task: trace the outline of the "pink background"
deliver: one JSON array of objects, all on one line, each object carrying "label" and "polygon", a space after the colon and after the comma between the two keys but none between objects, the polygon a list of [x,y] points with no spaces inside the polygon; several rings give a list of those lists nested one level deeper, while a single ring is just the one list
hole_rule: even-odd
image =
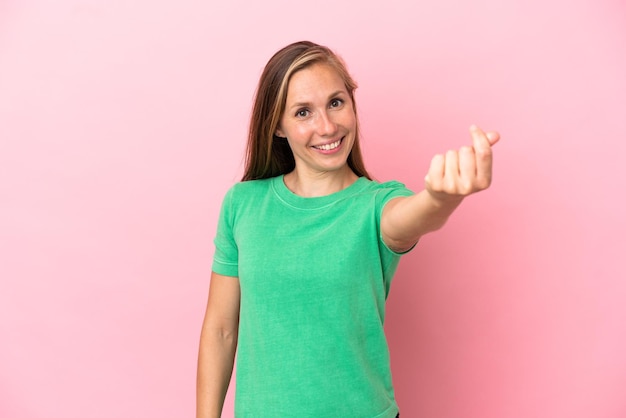
[{"label": "pink background", "polygon": [[[330,45],[344,57],[359,84],[358,99],[364,134],[364,151],[370,169],[379,180],[397,179],[418,190],[432,154],[469,143],[467,128],[472,122],[501,132],[503,139],[496,149],[495,181],[492,189],[468,200],[443,230],[426,238],[401,264],[388,305],[387,324],[397,396],[404,417],[492,418],[567,417],[617,418],[626,416],[626,290],[624,198],[626,139],[626,4],[619,0],[554,1],[407,1],[366,2],[202,1],[3,0],[0,4],[0,411],[1,417],[193,417],[197,344],[208,289],[214,229],[223,192],[241,176],[244,143],[253,91],[264,62],[280,47],[295,40],[308,39]],[[232,392],[223,416],[232,417]]]}]

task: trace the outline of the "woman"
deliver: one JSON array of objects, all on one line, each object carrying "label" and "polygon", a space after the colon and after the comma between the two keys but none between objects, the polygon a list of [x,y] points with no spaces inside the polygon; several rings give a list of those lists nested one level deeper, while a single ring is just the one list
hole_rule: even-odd
[{"label": "woman", "polygon": [[474,145],[434,157],[425,180],[425,189],[416,195],[397,182],[379,183],[371,180],[363,164],[359,144],[359,128],[354,95],[356,86],[340,59],[327,48],[308,42],[297,42],[282,49],[270,59],[259,81],[250,127],[244,180],[231,188],[224,199],[215,240],[216,247],[207,308],[202,331],[198,364],[197,417],[219,417],[238,349],[235,411],[236,417],[319,417],[391,418],[398,416],[389,367],[389,354],[383,328],[385,300],[401,254],[410,250],[424,233],[439,229],[466,196],[488,187],[491,180],[491,147],[500,137],[494,132],[486,134],[473,125],[470,130]]}]

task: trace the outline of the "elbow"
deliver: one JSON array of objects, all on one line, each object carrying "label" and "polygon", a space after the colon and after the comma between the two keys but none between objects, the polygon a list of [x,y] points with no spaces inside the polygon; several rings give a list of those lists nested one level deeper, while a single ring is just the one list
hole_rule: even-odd
[{"label": "elbow", "polygon": [[217,344],[224,346],[234,345],[236,346],[238,338],[238,324],[232,323],[222,324],[209,322],[204,324],[201,334],[201,339],[202,343]]},{"label": "elbow", "polygon": [[216,331],[216,337],[220,340],[226,343],[232,343],[236,344],[238,339],[238,329],[222,328]]}]

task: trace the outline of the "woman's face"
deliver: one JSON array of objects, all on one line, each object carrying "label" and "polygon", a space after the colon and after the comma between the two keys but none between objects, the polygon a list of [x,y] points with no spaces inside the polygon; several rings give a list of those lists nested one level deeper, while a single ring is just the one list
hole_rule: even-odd
[{"label": "woman's face", "polygon": [[315,64],[293,74],[288,85],[285,109],[276,132],[278,136],[286,138],[295,158],[296,170],[316,174],[344,169],[355,139],[356,127],[356,118],[352,101],[341,77],[332,67],[326,64]]}]

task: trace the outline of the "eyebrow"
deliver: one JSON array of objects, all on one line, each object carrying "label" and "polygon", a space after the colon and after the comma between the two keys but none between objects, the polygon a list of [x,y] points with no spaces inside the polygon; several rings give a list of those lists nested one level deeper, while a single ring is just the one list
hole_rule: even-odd
[{"label": "eyebrow", "polygon": [[[311,103],[309,102],[298,102],[289,107],[289,109],[291,109],[299,107],[309,107]],[[347,94],[346,90],[338,90],[330,94],[328,98],[329,100],[341,94],[347,95]]]}]

